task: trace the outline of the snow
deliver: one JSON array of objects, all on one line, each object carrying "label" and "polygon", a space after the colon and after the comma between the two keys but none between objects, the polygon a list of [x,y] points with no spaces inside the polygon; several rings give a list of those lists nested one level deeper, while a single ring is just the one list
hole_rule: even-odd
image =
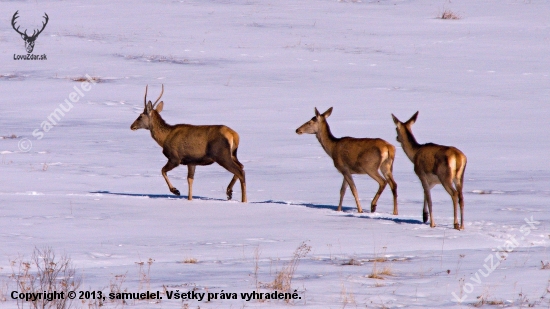
[{"label": "snow", "polygon": [[[108,302],[105,307],[168,308],[240,308],[244,307],[373,308],[468,308],[483,299],[505,307],[549,307],[549,272],[541,266],[548,263],[550,168],[547,162],[550,139],[548,127],[550,10],[549,1],[335,1],[158,1],[122,2],[76,1],[2,2],[4,21],[0,27],[0,114],[0,176],[0,308],[18,308],[10,293],[17,288],[12,277],[14,262],[29,261],[34,249],[47,247],[70,257],[83,281],[81,290],[109,292],[114,281],[129,292],[161,291],[162,301]],[[149,98],[155,99],[165,84],[163,117],[168,123],[225,124],[240,133],[239,160],[245,165],[249,204],[225,200],[225,188],[232,176],[218,165],[196,168],[193,201],[187,201],[186,167],[177,167],[168,176],[185,197],[171,195],[159,171],[167,161],[147,130],[130,131],[130,125],[142,110],[144,87],[149,84]],[[313,135],[296,135],[295,129],[313,116],[314,106],[322,112],[333,105],[334,110],[328,121],[335,136],[380,137],[397,147],[394,176],[398,186],[399,215],[393,217],[391,191],[387,187],[379,200],[377,212],[358,214],[350,191],[345,195],[343,212],[336,212],[342,178]],[[451,199],[439,185],[432,190],[436,228],[422,223],[422,190],[411,163],[397,143],[391,112],[404,121],[418,110],[420,115],[412,130],[419,141],[456,146],[468,156],[465,184],[465,231],[454,231]],[[291,301],[225,300],[199,301],[166,300],[165,291],[220,293],[274,292],[268,287],[304,241],[312,250],[298,262],[292,285],[302,299]],[[41,26],[44,11],[51,20],[36,42],[34,54],[46,54],[48,61],[13,61],[13,54],[24,54],[24,43],[8,22],[19,9],[19,24]],[[100,78],[47,133],[41,125],[75,90],[84,75]],[[366,211],[378,185],[367,175],[354,175],[363,207]],[[458,21],[437,18],[445,9],[460,15]],[[376,280],[367,276],[386,267],[389,273]],[[235,185],[233,197],[240,197],[240,185]],[[76,307],[89,308],[90,302],[78,302]],[[43,133],[41,140],[32,134],[37,129]]]}]

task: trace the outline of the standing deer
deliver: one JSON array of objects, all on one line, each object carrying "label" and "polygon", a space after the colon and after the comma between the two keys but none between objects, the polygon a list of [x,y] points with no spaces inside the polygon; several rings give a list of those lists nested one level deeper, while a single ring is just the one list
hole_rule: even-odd
[{"label": "standing deer", "polygon": [[335,167],[344,177],[340,193],[340,199],[337,211],[341,211],[343,198],[348,185],[351,189],[359,213],[363,213],[352,174],[367,174],[379,183],[379,188],[371,203],[371,212],[375,212],[378,200],[388,182],[392,191],[394,204],[393,214],[398,215],[397,200],[397,185],[392,176],[393,164],[395,153],[395,147],[387,142],[381,139],[343,137],[339,138],[334,137],[326,120],[331,114],[333,108],[331,107],[321,115],[315,107],[315,116],[309,121],[305,123],[296,130],[296,134],[315,134],[321,145],[325,151],[333,160]]},{"label": "standing deer", "polygon": [[[424,144],[420,144],[416,141],[411,128],[418,116],[418,110],[409,120],[404,123],[392,114],[393,121],[396,125],[397,137],[397,141],[400,142],[405,153],[414,165],[414,170],[421,182],[424,192],[423,221],[425,224],[428,219],[428,211],[429,209],[430,227],[435,227],[432,211],[432,203],[430,191],[436,184],[442,184],[445,189],[450,195],[453,201],[454,217],[454,228],[458,230],[464,230],[463,212],[464,210],[463,191],[464,171],[465,171],[467,160],[466,156],[458,149],[454,147],[439,145],[431,143]],[[459,226],[457,218],[457,199],[460,206],[461,221]]]},{"label": "standing deer", "polygon": [[242,202],[247,202],[244,166],[237,160],[237,150],[239,142],[239,135],[229,127],[222,125],[202,125],[198,126],[186,124],[168,125],[159,114],[163,108],[163,101],[157,104],[162,96],[164,89],[163,85],[161,93],[155,102],[147,101],[147,86],[145,93],[144,103],[145,107],[143,111],[131,126],[131,130],[145,129],[150,130],[152,138],[163,148],[163,154],[168,158],[168,162],[162,169],[162,174],[171,192],[179,197],[180,193],[171,183],[166,174],[180,164],[188,166],[188,200],[192,200],[192,187],[196,165],[209,165],[216,162],[234,175],[227,188],[226,193],[230,201],[232,197],[232,188],[238,178],[240,182],[242,194]]}]

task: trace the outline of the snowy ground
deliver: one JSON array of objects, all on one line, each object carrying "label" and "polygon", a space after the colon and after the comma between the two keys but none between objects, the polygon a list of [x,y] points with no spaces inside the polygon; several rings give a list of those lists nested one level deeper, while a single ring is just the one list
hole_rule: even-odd
[{"label": "snowy ground", "polygon": [[[550,270],[542,269],[549,260],[550,216],[546,208],[550,197],[549,135],[550,7],[549,1],[274,1],[147,1],[127,3],[103,1],[3,2],[0,29],[0,136],[0,308],[18,308],[10,293],[17,288],[12,275],[21,261],[29,261],[34,249],[48,247],[71,258],[82,280],[81,290],[109,292],[113,284],[130,292],[161,291],[163,301],[105,302],[110,307],[172,308],[288,307],[285,301],[213,300],[209,302],[168,300],[165,291],[216,293],[272,292],[269,286],[303,241],[312,250],[299,261],[292,283],[301,298],[290,302],[294,306],[318,308],[435,308],[467,308],[481,301],[495,307],[550,307]],[[413,130],[420,142],[432,142],[456,146],[468,156],[465,185],[465,231],[452,230],[452,201],[440,186],[432,189],[436,229],[422,223],[422,190],[408,158],[398,146],[393,172],[398,185],[399,216],[392,216],[390,188],[382,194],[376,213],[358,214],[350,191],[346,194],[344,212],[335,212],[342,180],[313,135],[295,135],[295,129],[313,116],[314,106],[323,111],[334,106],[329,122],[335,136],[380,137],[397,146],[391,112],[404,121],[419,109],[420,113]],[[220,166],[197,167],[193,202],[171,195],[159,171],[167,161],[147,131],[130,132],[130,125],[140,112],[146,83],[153,100],[165,84],[163,119],[170,123],[226,124],[240,133],[239,158],[246,168],[249,204],[225,200],[225,188],[232,176]],[[10,26],[11,16],[19,9],[19,24],[41,26],[43,11],[49,15],[49,23],[36,42],[34,54],[47,54],[48,61],[15,61],[12,54],[24,54],[24,43]],[[46,133],[40,124],[81,84],[72,80],[87,75],[101,79]],[[367,175],[355,176],[363,207],[367,209],[378,186]],[[180,167],[168,174],[177,188],[186,196],[186,167]],[[436,18],[447,9],[461,17],[457,21]],[[96,305],[92,300],[75,304],[84,308]],[[33,131],[43,132],[43,139],[33,137]],[[385,270],[378,280],[368,276]]]}]

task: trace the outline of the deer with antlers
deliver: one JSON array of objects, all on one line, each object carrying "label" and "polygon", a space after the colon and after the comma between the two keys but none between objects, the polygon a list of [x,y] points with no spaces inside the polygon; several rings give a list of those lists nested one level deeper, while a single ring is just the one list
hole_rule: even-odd
[{"label": "deer with antlers", "polygon": [[226,190],[227,198],[231,200],[233,186],[238,179],[241,185],[242,197],[242,202],[247,202],[244,166],[237,160],[237,150],[239,143],[239,135],[229,127],[222,125],[194,125],[184,124],[170,125],[165,122],[160,115],[163,108],[163,101],[159,102],[164,90],[163,85],[161,93],[155,102],[147,101],[147,86],[145,91],[144,110],[131,125],[131,130],[146,129],[150,131],[152,137],[163,149],[163,154],[168,158],[168,162],[162,169],[162,174],[171,192],[179,196],[180,192],[173,186],[167,176],[167,172],[181,164],[188,166],[188,200],[192,200],[192,187],[196,165],[209,165],[216,162],[234,175]]},{"label": "deer with antlers", "polygon": [[[463,217],[464,207],[463,188],[464,176],[467,160],[466,156],[458,149],[454,147],[439,145],[431,143],[423,144],[419,144],[416,140],[412,132],[412,126],[415,122],[418,115],[418,110],[410,119],[403,123],[397,117],[392,114],[393,120],[396,126],[397,136],[397,141],[400,142],[405,153],[414,165],[414,170],[419,178],[423,188],[424,194],[423,222],[426,223],[429,215],[431,227],[435,227],[435,224],[432,212],[432,203],[430,191],[436,184],[441,184],[450,195],[452,199],[454,212],[454,228],[458,230],[464,230],[464,224]],[[460,212],[461,220],[459,225],[457,217],[457,201],[460,206]]]},{"label": "deer with antlers", "polygon": [[388,183],[392,191],[394,204],[393,211],[394,216],[398,214],[397,199],[397,185],[393,178],[392,172],[395,153],[395,147],[382,139],[376,138],[357,138],[347,137],[337,138],[332,135],[331,131],[326,119],[332,114],[332,107],[322,114],[315,107],[315,116],[296,130],[296,134],[315,134],[318,140],[325,151],[332,159],[336,168],[344,177],[340,193],[340,199],[337,211],[341,211],[342,207],[343,198],[348,185],[352,191],[357,207],[359,213],[363,212],[352,176],[352,174],[367,174],[379,183],[379,188],[371,203],[371,212],[375,212],[378,199]]},{"label": "deer with antlers", "polygon": [[23,32],[19,31],[20,26],[16,26],[16,19],[19,18],[18,14],[18,10],[13,15],[11,23],[13,28],[17,33],[21,35],[22,38],[25,42],[25,47],[27,51],[29,54],[33,52],[35,41],[38,36],[45,28],[49,20],[48,14],[44,13],[45,15],[42,17],[46,20],[42,23],[42,29],[38,30],[39,29],[33,30],[33,34],[31,36],[27,35],[27,29]]}]

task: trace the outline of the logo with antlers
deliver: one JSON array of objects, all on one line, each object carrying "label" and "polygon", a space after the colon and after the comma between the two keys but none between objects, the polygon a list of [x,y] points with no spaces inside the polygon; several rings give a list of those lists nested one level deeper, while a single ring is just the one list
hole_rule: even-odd
[{"label": "logo with antlers", "polygon": [[16,26],[16,19],[19,18],[18,13],[18,11],[16,11],[13,16],[11,23],[13,28],[17,33],[21,35],[22,38],[25,42],[25,47],[27,51],[29,54],[33,52],[35,41],[39,34],[43,31],[47,24],[49,19],[48,15],[44,12],[45,16],[43,16],[45,20],[45,22],[43,22],[42,29],[38,30],[39,29],[33,30],[33,34],[31,36],[27,35],[27,29],[23,32],[19,31],[20,26]]}]

